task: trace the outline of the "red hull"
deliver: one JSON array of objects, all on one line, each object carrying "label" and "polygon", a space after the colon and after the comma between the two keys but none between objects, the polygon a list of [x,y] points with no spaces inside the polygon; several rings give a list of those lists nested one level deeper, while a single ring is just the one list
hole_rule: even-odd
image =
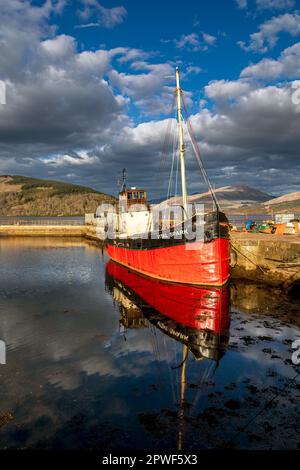
[{"label": "red hull", "polygon": [[129,288],[141,299],[161,314],[183,325],[198,330],[208,330],[220,335],[229,328],[229,290],[227,287],[221,288],[205,288],[174,284],[170,284],[155,280],[143,277],[109,260],[106,268],[108,274],[119,281],[125,286]]},{"label": "red hull", "polygon": [[198,285],[221,286],[225,284],[229,277],[229,240],[224,238],[218,238],[206,243],[201,241],[160,248],[140,250],[123,248],[112,245],[108,245],[107,250],[110,257],[117,262],[145,275],[170,282]]}]

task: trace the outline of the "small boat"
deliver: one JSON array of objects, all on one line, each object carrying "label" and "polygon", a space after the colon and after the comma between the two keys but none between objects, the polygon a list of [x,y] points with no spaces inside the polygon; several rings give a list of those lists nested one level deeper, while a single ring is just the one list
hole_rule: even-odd
[{"label": "small boat", "polygon": [[[219,208],[214,191],[205,171],[196,140],[191,133],[191,146],[194,153],[204,179],[208,186],[208,193],[211,198],[213,210],[204,212],[200,223],[195,212],[191,212],[188,203],[187,188],[185,174],[185,145],[184,140],[182,103],[185,107],[180,82],[179,71],[177,67],[176,72],[176,83],[178,138],[178,163],[180,160],[181,186],[182,195],[180,204],[181,216],[170,219],[167,227],[161,222],[157,226],[153,221],[154,208],[147,207],[147,195],[145,190],[135,187],[127,188],[126,183],[125,171],[123,169],[123,187],[119,194],[119,205],[116,235],[106,237],[107,252],[113,260],[144,275],[164,281],[194,285],[219,286],[225,285],[229,277],[229,225],[227,217]],[[187,116],[186,123],[186,129],[192,133],[190,123]],[[202,234],[199,238],[198,232]]]}]

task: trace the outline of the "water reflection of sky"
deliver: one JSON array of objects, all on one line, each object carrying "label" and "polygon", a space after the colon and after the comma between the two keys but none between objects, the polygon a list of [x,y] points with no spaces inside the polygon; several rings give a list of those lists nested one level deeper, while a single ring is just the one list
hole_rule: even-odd
[{"label": "water reflection of sky", "polygon": [[[190,353],[187,364],[184,418],[178,416],[180,397],[180,368],[174,368],[182,361],[182,344],[153,327],[123,331],[119,324],[119,307],[105,287],[105,270],[106,258],[93,246],[69,240],[16,239],[0,238],[0,338],[7,344],[7,365],[0,365],[0,430],[1,448],[30,447],[64,448],[85,447],[168,449],[176,450],[179,430],[183,432],[185,449],[224,447],[236,436],[231,445],[241,448],[294,448],[298,446],[297,398],[299,394],[299,380],[288,382],[297,372],[291,361],[291,342],[299,337],[300,303],[277,291],[269,291],[249,285],[237,285],[232,290],[230,341],[226,352],[213,374],[216,365],[210,360],[196,361]],[[275,393],[279,397],[243,431],[236,435]]]}]

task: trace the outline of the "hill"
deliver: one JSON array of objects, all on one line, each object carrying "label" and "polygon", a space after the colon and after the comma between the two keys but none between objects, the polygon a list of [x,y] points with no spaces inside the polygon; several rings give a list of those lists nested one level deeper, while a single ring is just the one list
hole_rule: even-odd
[{"label": "hill", "polygon": [[99,204],[103,202],[115,202],[115,197],[99,192],[88,187],[66,183],[61,181],[47,180],[15,175],[0,175],[0,215],[21,216],[56,216],[61,215],[65,216],[78,215],[82,215],[87,212],[94,212]]},{"label": "hill", "polygon": [[271,199],[271,200],[265,202],[264,205],[267,206],[273,206],[294,205],[298,205],[299,208],[300,206],[300,191],[296,191],[296,192],[289,193],[279,197]]},{"label": "hill", "polygon": [[277,212],[287,213],[292,212],[290,213],[300,214],[300,190],[295,192],[289,193],[272,199],[267,201],[260,205],[262,209],[266,212]]},{"label": "hill", "polygon": [[249,206],[241,206],[240,208],[236,208],[235,211],[228,211],[231,212],[250,215],[253,214],[270,214],[270,215],[278,213],[293,213],[296,215],[300,215],[300,191],[290,193],[274,198],[270,199],[261,203],[253,204]]},{"label": "hill", "polygon": [[[240,185],[238,186],[227,186],[215,189],[215,193],[220,206],[224,210],[228,210],[232,211],[242,208],[240,207],[250,206],[254,204],[259,204],[263,202],[268,201],[273,197],[269,194],[244,185]],[[199,193],[188,196],[188,202],[193,203],[208,203],[212,200],[209,192],[204,193]],[[181,197],[173,197],[165,201],[160,204],[165,206],[166,202],[172,204],[181,204]]]}]

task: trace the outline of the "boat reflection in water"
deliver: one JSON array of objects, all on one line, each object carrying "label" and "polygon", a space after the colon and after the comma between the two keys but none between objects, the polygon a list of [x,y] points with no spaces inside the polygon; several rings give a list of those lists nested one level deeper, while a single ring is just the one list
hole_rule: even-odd
[{"label": "boat reflection in water", "polygon": [[126,328],[142,328],[147,327],[149,323],[153,325],[164,333],[185,345],[184,359],[186,359],[189,350],[197,360],[205,358],[214,360],[218,362],[224,354],[229,341],[229,300],[230,296],[228,287],[203,287],[161,282],[154,279],[142,276],[110,260],[106,267],[106,286],[118,303],[121,316],[120,322]]}]

